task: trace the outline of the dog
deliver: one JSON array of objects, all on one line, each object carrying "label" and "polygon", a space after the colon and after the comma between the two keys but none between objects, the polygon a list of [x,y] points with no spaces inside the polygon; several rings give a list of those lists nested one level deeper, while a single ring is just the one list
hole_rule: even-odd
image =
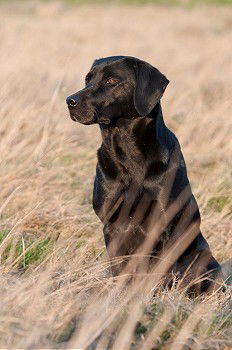
[{"label": "dog", "polygon": [[[200,213],[189,183],[185,162],[177,138],[167,127],[164,123],[160,101],[169,81],[159,70],[142,60],[127,56],[113,56],[95,60],[89,72],[86,76],[84,89],[68,97],[66,101],[72,119],[86,125],[99,124],[102,137],[102,143],[97,153],[98,160],[94,184],[93,199],[93,209],[104,225],[103,229],[106,247],[112,263],[112,272],[114,276],[119,275],[128,266],[130,257],[138,255],[134,260],[137,272],[151,271],[152,267],[165,257],[165,252],[171,252],[175,259],[167,267],[167,276],[176,275],[190,285],[189,290],[195,293],[205,293],[214,287],[221,275],[221,267],[213,256],[207,243],[200,230]],[[112,262],[122,256],[122,261],[117,264]],[[199,277],[203,277],[200,282],[195,282]],[[169,277],[168,284],[173,283]]]}]

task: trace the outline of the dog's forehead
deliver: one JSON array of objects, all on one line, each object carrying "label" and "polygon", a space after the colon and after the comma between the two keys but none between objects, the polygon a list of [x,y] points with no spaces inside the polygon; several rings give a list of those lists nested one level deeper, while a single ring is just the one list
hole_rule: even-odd
[{"label": "dog's forehead", "polygon": [[93,68],[100,65],[107,65],[114,62],[121,60],[127,57],[128,56],[110,56],[108,57],[97,59],[93,62],[93,64],[91,68]]},{"label": "dog's forehead", "polygon": [[113,57],[108,57],[96,60],[94,62],[91,68],[89,73],[93,74],[94,75],[98,75],[98,73],[102,74],[106,73],[125,73],[125,68],[128,68],[126,61],[127,56],[111,56]]}]

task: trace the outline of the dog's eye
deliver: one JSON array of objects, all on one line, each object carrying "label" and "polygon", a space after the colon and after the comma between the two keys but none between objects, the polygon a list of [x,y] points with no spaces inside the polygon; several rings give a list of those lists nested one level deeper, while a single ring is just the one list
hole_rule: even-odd
[{"label": "dog's eye", "polygon": [[106,85],[116,85],[118,82],[118,80],[114,78],[109,78],[105,81]]}]

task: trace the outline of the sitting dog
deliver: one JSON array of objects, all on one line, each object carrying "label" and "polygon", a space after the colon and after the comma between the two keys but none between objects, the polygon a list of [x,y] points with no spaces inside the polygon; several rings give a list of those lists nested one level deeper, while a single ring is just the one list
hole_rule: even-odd
[{"label": "sitting dog", "polygon": [[[168,129],[164,123],[160,101],[169,81],[160,71],[149,64],[134,57],[120,56],[114,56],[95,60],[86,78],[86,85],[84,89],[68,97],[66,101],[72,119],[86,125],[99,124],[102,137],[102,144],[98,151],[98,160],[94,185],[93,200],[93,208],[104,225],[104,236],[108,254],[112,261],[119,256],[125,259],[119,264],[112,264],[113,275],[119,275],[128,264],[128,258],[134,255],[138,258],[133,260],[138,262],[135,270],[142,272],[149,271],[159,261],[165,258],[167,251],[169,258],[167,268],[169,275],[174,274],[192,284],[192,289],[200,293],[206,292],[213,287],[221,274],[221,269],[219,264],[214,258],[205,239],[200,231],[200,213],[188,180],[185,162],[176,136]],[[140,256],[148,257],[145,264],[140,260]],[[193,281],[203,276],[203,280],[197,283]]]}]

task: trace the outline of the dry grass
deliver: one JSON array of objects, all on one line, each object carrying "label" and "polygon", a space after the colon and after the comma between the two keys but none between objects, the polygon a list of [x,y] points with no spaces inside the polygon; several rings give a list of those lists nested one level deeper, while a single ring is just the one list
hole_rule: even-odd
[{"label": "dry grass", "polygon": [[121,281],[116,283],[109,275],[101,225],[92,210],[91,199],[97,147],[101,141],[97,126],[85,127],[70,121],[65,104],[65,97],[82,87],[85,74],[94,58],[109,55],[120,54],[136,56],[157,66],[171,81],[164,98],[163,105],[165,120],[179,138],[187,163],[190,180],[202,212],[202,230],[209,242],[214,255],[222,262],[230,258],[232,247],[231,231],[232,193],[231,178],[232,122],[231,118],[232,68],[231,38],[232,34],[231,7],[190,9],[147,6],[83,6],[70,8],[60,3],[34,3],[22,6],[5,4],[0,7],[0,38],[1,42],[0,71],[0,145],[1,149],[0,194],[0,251],[1,257],[0,274],[0,348],[47,348],[130,349],[231,349],[232,320],[230,290],[201,303],[189,300],[174,290],[151,297],[152,292],[139,286],[137,294]]}]

